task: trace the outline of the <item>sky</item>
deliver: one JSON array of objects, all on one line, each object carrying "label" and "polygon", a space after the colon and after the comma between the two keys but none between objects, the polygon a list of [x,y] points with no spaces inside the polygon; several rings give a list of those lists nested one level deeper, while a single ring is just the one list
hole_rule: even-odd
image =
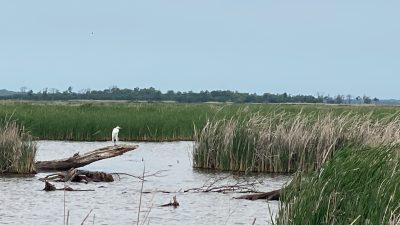
[{"label": "sky", "polygon": [[336,0],[332,1],[310,0],[195,0],[103,1],[99,0],[41,1],[0,1],[0,89],[19,91],[24,86],[37,92],[44,88],[66,90],[70,85],[75,92],[84,89],[105,89],[114,86],[121,88],[142,88],[153,87],[164,92],[168,90],[182,91],[227,90],[254,93],[320,94],[333,96],[338,94],[365,95],[382,99],[395,98],[400,99],[400,12],[400,1],[383,0]]}]

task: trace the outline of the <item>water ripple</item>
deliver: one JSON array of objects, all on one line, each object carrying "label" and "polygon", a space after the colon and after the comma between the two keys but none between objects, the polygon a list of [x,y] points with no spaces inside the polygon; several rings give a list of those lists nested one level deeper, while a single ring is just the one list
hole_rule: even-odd
[{"label": "water ripple", "polygon": [[[156,192],[149,194],[143,194],[140,218],[142,222],[148,213],[147,221],[151,224],[194,224],[250,224],[257,217],[257,224],[265,224],[270,220],[267,201],[249,201],[232,199],[238,194],[204,193],[176,193],[180,206],[176,208],[159,206],[169,202],[174,194]],[[189,157],[192,147],[192,142],[170,142],[166,143],[138,143],[140,148],[121,156],[96,162],[82,169],[128,173],[140,176],[143,171],[143,158],[146,165],[146,172],[153,172],[164,170],[161,177],[148,177],[144,185],[144,190],[176,191],[196,187],[201,187],[209,178],[226,176],[226,173],[212,173],[192,169],[192,163]],[[65,200],[66,210],[69,210],[69,218],[70,224],[80,224],[88,213],[93,210],[86,223],[91,225],[95,214],[95,224],[134,224],[137,219],[141,186],[141,182],[137,179],[121,175],[114,183],[67,184],[76,189],[95,189],[95,192],[65,192]],[[63,224],[64,214],[64,192],[60,191],[52,192],[45,192],[41,190],[44,184],[36,179],[47,175],[43,173],[33,178],[19,177],[0,177],[0,224]],[[37,160],[46,160],[69,156],[73,154],[79,149],[80,154],[110,144],[105,142],[76,142],[40,141]],[[264,183],[260,187],[267,191],[281,187],[290,177],[284,176],[276,176],[260,175],[256,178]],[[276,213],[278,206],[277,202],[270,202],[271,211]],[[56,186],[61,187],[62,183],[56,183]]]}]

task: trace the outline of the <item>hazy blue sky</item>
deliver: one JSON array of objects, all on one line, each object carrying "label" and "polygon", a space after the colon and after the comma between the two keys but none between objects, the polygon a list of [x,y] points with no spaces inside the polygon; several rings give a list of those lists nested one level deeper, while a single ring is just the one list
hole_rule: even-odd
[{"label": "hazy blue sky", "polygon": [[313,0],[249,0],[191,0],[95,1],[5,1],[0,2],[0,88],[19,90],[22,85],[37,91],[46,87],[64,90],[71,85],[75,91],[86,88],[103,89],[115,85],[121,88],[148,87],[152,86],[163,91],[172,90],[189,91],[225,89],[260,93],[316,94],[320,93],[334,95],[338,94],[367,95],[380,98],[400,98],[400,1],[336,0],[329,1]]}]

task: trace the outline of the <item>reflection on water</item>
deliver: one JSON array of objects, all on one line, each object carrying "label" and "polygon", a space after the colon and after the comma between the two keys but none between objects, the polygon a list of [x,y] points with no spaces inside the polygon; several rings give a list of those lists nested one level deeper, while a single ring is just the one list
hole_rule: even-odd
[{"label": "reflection on water", "polygon": [[[166,143],[139,143],[139,148],[122,156],[95,162],[83,168],[89,170],[99,170],[107,172],[116,172],[127,173],[139,176],[142,174],[144,166],[149,174],[159,171],[163,171],[157,176],[149,176],[144,183],[144,191],[151,191],[150,195],[143,193],[140,216],[141,225],[147,216],[146,224],[251,224],[256,217],[256,224],[269,224],[270,219],[269,208],[275,214],[279,203],[275,202],[238,200],[232,198],[241,194],[203,193],[183,193],[182,190],[201,186],[211,179],[226,176],[228,173],[217,173],[209,171],[193,169],[191,159],[192,142],[170,142]],[[80,224],[88,213],[93,210],[86,223],[99,225],[106,224],[136,224],[140,197],[141,183],[138,179],[122,175],[111,183],[67,184],[76,189],[95,189],[95,192],[65,192],[65,202],[66,210],[69,210],[69,224]],[[41,173],[33,177],[0,177],[0,224],[63,224],[64,206],[64,191],[48,192],[40,191],[45,186],[37,179],[48,174]],[[46,160],[67,157],[79,151],[81,153],[111,144],[106,142],[79,142],[39,141],[37,160]],[[253,177],[263,184],[257,186],[257,190],[266,191],[280,188],[290,177],[284,176],[257,175]],[[175,194],[180,204],[179,208],[165,207],[159,207],[159,205],[168,203]],[[178,192],[172,195],[155,191],[163,191]],[[230,178],[226,181],[233,184],[235,178]],[[62,187],[63,183],[56,183],[56,187]]]}]

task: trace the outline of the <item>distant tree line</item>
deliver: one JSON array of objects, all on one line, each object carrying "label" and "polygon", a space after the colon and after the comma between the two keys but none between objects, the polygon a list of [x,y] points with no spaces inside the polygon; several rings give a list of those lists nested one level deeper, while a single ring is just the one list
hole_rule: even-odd
[{"label": "distant tree line", "polygon": [[121,89],[115,86],[110,88],[102,90],[93,90],[87,89],[74,92],[72,86],[63,92],[53,88],[50,89],[46,88],[35,93],[23,86],[20,91],[15,94],[6,96],[0,96],[0,99],[42,100],[122,100],[155,102],[160,101],[172,101],[186,103],[215,102],[255,103],[316,103],[339,104],[369,104],[379,102],[376,98],[372,99],[366,96],[352,98],[351,95],[344,96],[338,95],[334,97],[318,95],[317,96],[307,95],[291,95],[286,93],[278,94],[265,93],[261,95],[253,93],[242,93],[235,91],[223,90],[192,92],[168,91],[164,93],[152,87],[148,88]]},{"label": "distant tree line", "polygon": [[[363,95],[362,97],[360,96],[353,97],[352,95],[345,95],[347,96],[341,95],[337,95],[333,97],[327,96],[322,96],[323,99],[323,102],[329,104],[377,104],[379,101],[379,99],[375,97],[373,98],[368,97],[370,96]],[[321,97],[321,96],[319,97],[320,99]]]}]

